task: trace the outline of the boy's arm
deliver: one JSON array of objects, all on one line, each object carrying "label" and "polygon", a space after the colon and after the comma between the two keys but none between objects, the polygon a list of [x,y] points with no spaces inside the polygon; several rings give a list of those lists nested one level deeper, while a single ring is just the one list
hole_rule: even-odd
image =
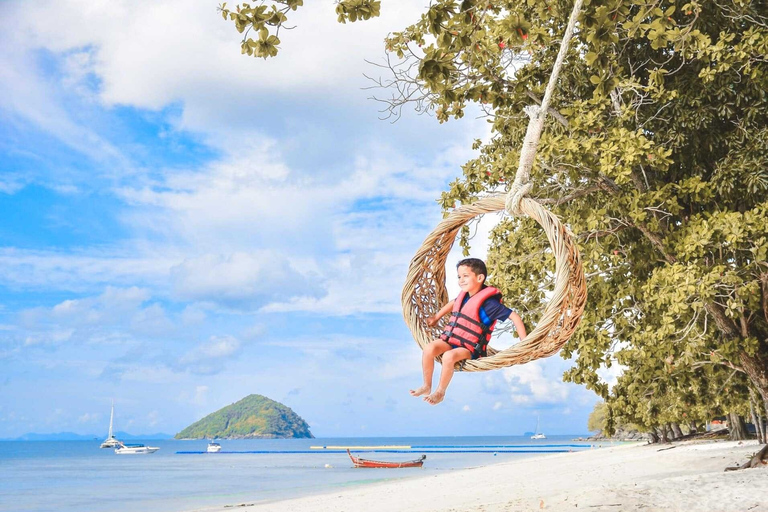
[{"label": "boy's arm", "polygon": [[513,323],[516,331],[521,341],[527,337],[527,332],[524,324],[523,323],[521,318],[516,312],[512,311],[509,318]]},{"label": "boy's arm", "polygon": [[447,314],[452,311],[453,307],[453,302],[449,302],[440,309],[436,315],[427,318],[426,322],[429,327],[434,327],[440,319]]}]

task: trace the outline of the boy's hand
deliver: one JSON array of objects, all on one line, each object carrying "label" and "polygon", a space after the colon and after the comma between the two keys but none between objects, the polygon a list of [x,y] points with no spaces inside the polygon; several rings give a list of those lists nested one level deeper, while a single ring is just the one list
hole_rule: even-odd
[{"label": "boy's hand", "polygon": [[434,327],[438,322],[438,318],[435,316],[431,316],[427,318],[426,321],[428,327]]}]

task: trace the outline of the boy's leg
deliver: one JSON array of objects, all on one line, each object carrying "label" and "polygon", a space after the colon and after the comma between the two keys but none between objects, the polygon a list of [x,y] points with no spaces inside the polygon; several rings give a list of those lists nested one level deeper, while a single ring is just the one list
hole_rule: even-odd
[{"label": "boy's leg", "polygon": [[449,344],[439,339],[435,339],[428,345],[424,349],[422,355],[423,385],[419,388],[410,390],[411,396],[419,396],[431,393],[432,383],[434,368],[435,357],[442,354],[451,349]]},{"label": "boy's leg", "polygon": [[444,398],[446,390],[454,374],[454,366],[457,362],[471,358],[471,352],[465,348],[456,348],[444,353],[442,360],[442,368],[438,387],[435,392],[425,397],[424,400],[433,405],[440,403]]}]

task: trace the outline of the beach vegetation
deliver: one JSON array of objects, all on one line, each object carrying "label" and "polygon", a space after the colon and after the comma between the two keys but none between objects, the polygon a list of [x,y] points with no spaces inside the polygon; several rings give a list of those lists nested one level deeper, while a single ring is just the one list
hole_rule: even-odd
[{"label": "beach vegetation", "polygon": [[[625,420],[662,435],[700,427],[714,415],[732,413],[762,421],[768,410],[768,63],[768,15],[763,1],[680,0],[614,0],[584,3],[531,173],[532,196],[558,214],[577,237],[588,282],[588,302],[579,328],[560,353],[574,363],[563,379],[591,388],[607,402],[607,429]],[[504,192],[515,174],[528,121],[523,109],[541,102],[572,4],[561,0],[434,0],[414,23],[385,37],[382,77],[376,80],[387,116],[398,118],[405,106],[432,115],[440,122],[461,118],[468,110],[487,119],[492,135],[475,143],[476,157],[461,165],[461,172],[439,199],[445,212],[489,193]],[[528,319],[541,313],[554,272],[553,258],[543,233],[531,219],[508,217],[493,229],[487,264],[494,283]],[[600,371],[619,364],[622,370],[613,388],[600,377]],[[461,232],[464,248],[469,248],[471,228]]]}]

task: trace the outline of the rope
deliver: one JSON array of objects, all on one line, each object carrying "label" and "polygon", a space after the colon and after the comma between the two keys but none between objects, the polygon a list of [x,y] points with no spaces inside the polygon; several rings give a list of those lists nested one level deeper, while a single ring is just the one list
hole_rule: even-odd
[{"label": "rope", "polygon": [[571,13],[546,90],[540,106],[530,105],[525,108],[525,112],[530,118],[525,137],[522,145],[519,163],[515,178],[509,191],[505,208],[510,215],[520,216],[520,200],[530,192],[530,187],[525,188],[529,184],[530,172],[533,164],[551,99],[569,46],[582,4],[584,0],[576,0]]}]

